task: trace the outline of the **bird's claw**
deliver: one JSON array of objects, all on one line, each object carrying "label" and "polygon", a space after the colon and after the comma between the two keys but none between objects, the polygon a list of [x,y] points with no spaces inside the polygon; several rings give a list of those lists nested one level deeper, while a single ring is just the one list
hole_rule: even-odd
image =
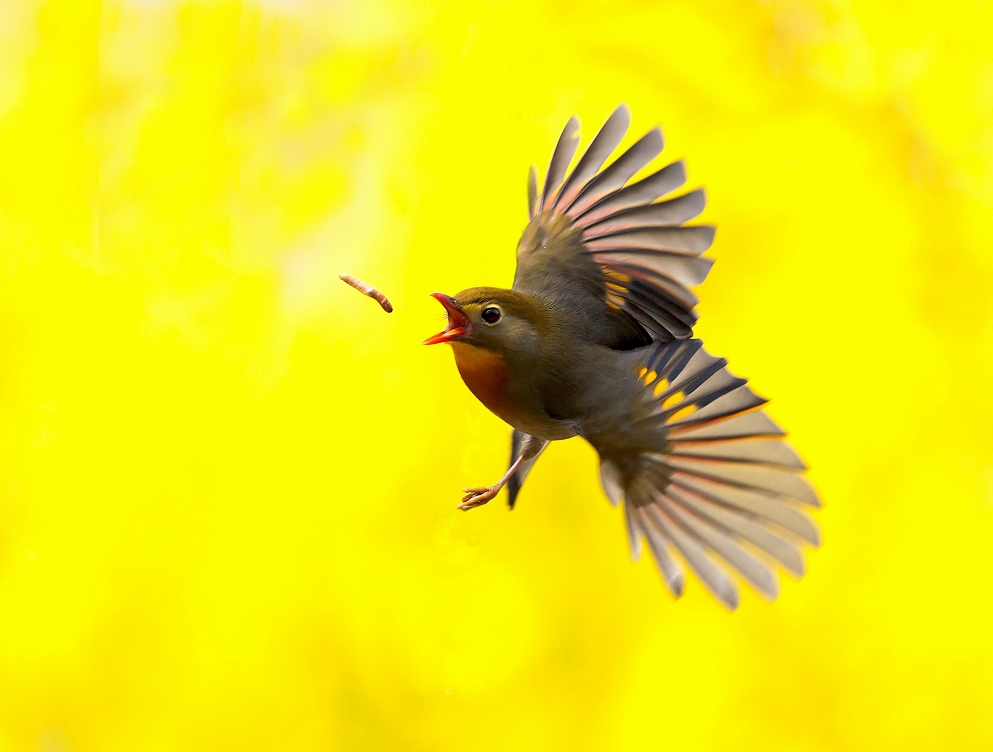
[{"label": "bird's claw", "polygon": [[457,508],[464,511],[483,505],[494,498],[500,490],[500,486],[489,486],[491,487],[468,488],[464,488],[465,495]]}]

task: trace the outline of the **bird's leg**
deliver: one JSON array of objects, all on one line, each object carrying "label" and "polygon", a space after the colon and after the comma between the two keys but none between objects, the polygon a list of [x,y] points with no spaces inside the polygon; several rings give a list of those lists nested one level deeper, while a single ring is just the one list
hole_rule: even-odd
[{"label": "bird's leg", "polygon": [[514,474],[520,466],[528,457],[528,452],[522,452],[508,470],[497,483],[489,487],[471,488],[464,488],[465,495],[457,508],[465,511],[485,504],[494,498]]}]

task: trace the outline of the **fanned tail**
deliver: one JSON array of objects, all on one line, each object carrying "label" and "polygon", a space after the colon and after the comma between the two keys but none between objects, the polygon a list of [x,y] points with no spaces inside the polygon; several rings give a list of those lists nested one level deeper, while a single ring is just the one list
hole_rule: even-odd
[{"label": "fanned tail", "polygon": [[646,540],[668,589],[677,597],[683,593],[684,575],[677,554],[722,604],[734,610],[740,599],[734,571],[768,599],[775,599],[780,588],[774,571],[780,566],[799,578],[805,573],[801,544],[820,545],[819,531],[805,511],[821,505],[816,492],[803,475],[805,465],[783,438],[784,433],[760,408],[767,402],[726,369],[726,360],[706,354],[699,339],[652,346],[632,354],[631,394],[638,418],[624,426],[605,423],[590,440],[601,454],[601,482],[611,503],[623,502],[632,556],[638,558],[642,539]]}]

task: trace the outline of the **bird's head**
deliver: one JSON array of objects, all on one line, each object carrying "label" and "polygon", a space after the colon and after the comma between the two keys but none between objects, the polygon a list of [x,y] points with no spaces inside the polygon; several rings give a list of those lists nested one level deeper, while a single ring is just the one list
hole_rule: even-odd
[{"label": "bird's head", "polygon": [[492,351],[501,355],[516,352],[534,352],[541,338],[542,329],[548,325],[546,312],[532,297],[519,292],[499,288],[479,287],[466,289],[452,297],[438,292],[431,295],[446,308],[448,316],[447,326],[445,330],[425,340],[423,344],[460,343]]}]

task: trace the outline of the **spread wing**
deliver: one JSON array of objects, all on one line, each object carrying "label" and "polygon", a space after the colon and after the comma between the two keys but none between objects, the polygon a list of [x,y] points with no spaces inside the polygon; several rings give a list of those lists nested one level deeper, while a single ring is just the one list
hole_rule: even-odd
[{"label": "spread wing", "polygon": [[713,262],[700,256],[712,245],[715,229],[707,225],[683,226],[702,212],[707,201],[702,188],[667,200],[657,200],[682,187],[686,180],[684,163],[674,162],[632,184],[628,182],[662,152],[663,138],[659,128],[653,128],[604,169],[605,162],[617,148],[630,124],[630,111],[624,104],[613,112],[571,172],[566,174],[578,145],[579,119],[571,117],[556,145],[543,189],[539,193],[536,169],[531,168],[528,189],[530,220],[518,246],[514,289],[547,299],[577,314],[595,342],[622,350],[654,342],[688,338],[697,317],[693,310],[698,300],[690,288],[703,282]]},{"label": "spread wing", "polygon": [[667,586],[677,598],[683,592],[684,574],[677,553],[720,601],[733,610],[740,600],[732,571],[736,571],[770,601],[780,592],[775,570],[781,567],[798,577],[804,575],[803,543],[818,547],[821,535],[808,512],[821,506],[817,492],[804,476],[805,464],[784,439],[784,432],[762,409],[766,401],[754,393],[744,379],[728,373],[726,360],[706,354],[699,339],[650,346],[630,354],[632,371],[624,387],[639,409],[607,412],[584,428],[601,457],[601,480],[609,499],[615,505],[623,499],[632,556],[638,558],[642,539],[646,539]]}]

